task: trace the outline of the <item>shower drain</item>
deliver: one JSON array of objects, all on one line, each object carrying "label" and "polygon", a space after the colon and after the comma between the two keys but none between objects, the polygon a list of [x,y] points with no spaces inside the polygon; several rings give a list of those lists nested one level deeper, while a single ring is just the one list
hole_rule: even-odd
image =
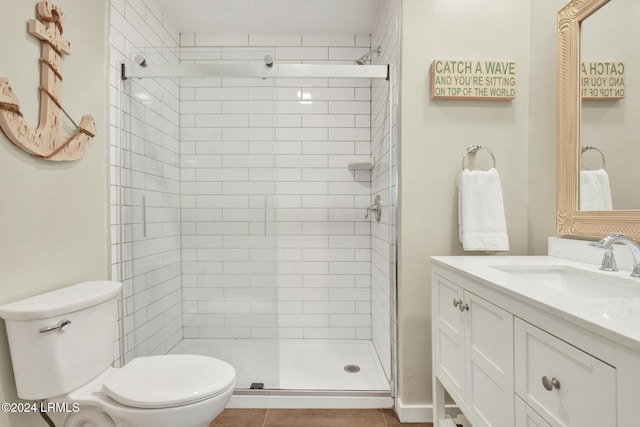
[{"label": "shower drain", "polygon": [[356,365],[347,365],[344,367],[344,371],[345,371],[348,373],[356,373],[360,371],[360,367]]}]

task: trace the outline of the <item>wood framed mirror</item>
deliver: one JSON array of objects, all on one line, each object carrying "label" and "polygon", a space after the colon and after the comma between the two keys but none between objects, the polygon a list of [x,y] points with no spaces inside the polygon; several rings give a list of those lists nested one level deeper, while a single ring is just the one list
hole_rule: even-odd
[{"label": "wood framed mirror", "polygon": [[[557,123],[556,127],[557,171],[557,202],[556,230],[559,235],[592,238],[600,238],[611,233],[619,233],[624,234],[636,240],[640,240],[640,210],[580,210],[580,178],[581,144],[580,134],[582,101],[581,90],[581,34],[582,22],[612,0],[573,0],[558,12],[557,53]],[[627,185],[638,185],[634,181]]]}]

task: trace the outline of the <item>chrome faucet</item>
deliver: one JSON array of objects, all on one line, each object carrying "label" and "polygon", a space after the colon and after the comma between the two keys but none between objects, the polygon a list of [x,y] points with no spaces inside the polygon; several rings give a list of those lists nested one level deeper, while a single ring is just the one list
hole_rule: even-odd
[{"label": "chrome faucet", "polygon": [[[633,262],[633,270],[630,277],[640,277],[640,245],[628,236],[613,233],[605,237],[596,243],[590,243],[590,245],[610,251],[611,251],[614,243],[623,243],[631,250]],[[603,262],[603,266],[601,268],[606,270],[605,266],[606,260],[608,258],[606,253]],[[613,258],[612,253],[609,258]]]}]

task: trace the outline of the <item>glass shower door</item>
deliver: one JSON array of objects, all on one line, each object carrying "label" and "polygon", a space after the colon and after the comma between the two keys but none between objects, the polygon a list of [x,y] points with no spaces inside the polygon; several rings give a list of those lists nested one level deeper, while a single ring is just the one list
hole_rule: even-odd
[{"label": "glass shower door", "polygon": [[121,277],[124,285],[123,324],[124,363],[129,362],[135,357],[166,353],[182,340],[183,334],[181,272],[180,220],[179,115],[179,85],[175,79],[129,79],[121,84],[119,113],[121,118],[120,141],[120,152],[115,161],[120,163],[121,177],[120,191],[123,195],[121,202],[121,221],[122,225],[121,242],[123,266]]},{"label": "glass shower door", "polygon": [[129,250],[129,267],[125,272],[124,334],[125,360],[150,354],[183,353],[208,355],[230,362],[237,370],[236,388],[279,388],[279,358],[277,324],[276,241],[274,222],[275,172],[275,109],[273,80],[256,78],[166,78],[162,79],[129,79],[123,89],[123,140],[129,141],[122,157],[130,178],[125,180],[130,217],[126,228],[131,231],[122,245]]},{"label": "glass shower door", "polygon": [[[209,349],[209,354],[232,363],[237,372],[237,388],[279,388],[279,350],[277,322],[276,241],[272,209],[275,192],[275,109],[273,79],[227,78],[182,79],[182,98],[181,107],[183,148],[194,154],[182,154],[182,169],[185,174],[195,173],[192,190],[183,182],[183,257],[190,256],[192,261],[183,261],[183,279],[189,282],[182,286],[196,286],[198,306],[185,305],[185,333],[195,333],[191,321],[197,322],[199,343]],[[200,327],[200,322],[214,323]],[[199,313],[187,313],[193,309]]]}]

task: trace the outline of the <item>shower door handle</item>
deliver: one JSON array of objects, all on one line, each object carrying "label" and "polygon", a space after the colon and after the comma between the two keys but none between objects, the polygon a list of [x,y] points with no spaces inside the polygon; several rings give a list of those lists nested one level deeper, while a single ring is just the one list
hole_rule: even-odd
[{"label": "shower door handle", "polygon": [[146,208],[146,197],[142,195],[142,228],[143,238],[147,238],[147,229]]}]

